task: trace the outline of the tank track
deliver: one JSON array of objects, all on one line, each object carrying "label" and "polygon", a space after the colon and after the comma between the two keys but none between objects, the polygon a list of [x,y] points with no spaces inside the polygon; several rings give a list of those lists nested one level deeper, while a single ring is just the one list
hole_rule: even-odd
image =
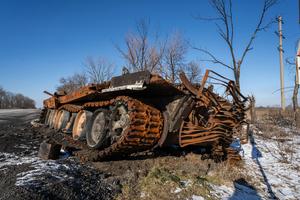
[{"label": "tank track", "polygon": [[62,106],[58,109],[60,110],[63,109],[72,113],[74,113],[78,112],[84,108],[81,106],[69,104],[67,104]]},{"label": "tank track", "polygon": [[[81,108],[76,110],[77,113],[81,109],[92,109],[104,108],[109,106],[113,106],[116,102],[121,101],[127,105],[128,111],[131,121],[129,127],[123,135],[114,143],[108,147],[102,150],[93,150],[89,149],[84,141],[74,141],[70,135],[65,134],[61,133],[64,137],[59,139],[58,143],[60,143],[65,146],[68,145],[83,150],[75,152],[75,155],[79,157],[81,161],[96,161],[103,160],[108,158],[125,156],[133,153],[152,149],[160,138],[162,130],[163,124],[163,118],[161,112],[157,109],[153,107],[143,103],[140,101],[127,96],[120,96],[116,98],[106,101],[92,102],[88,102],[84,104]],[[74,111],[71,105],[65,105],[58,109],[65,109],[69,111]]]}]

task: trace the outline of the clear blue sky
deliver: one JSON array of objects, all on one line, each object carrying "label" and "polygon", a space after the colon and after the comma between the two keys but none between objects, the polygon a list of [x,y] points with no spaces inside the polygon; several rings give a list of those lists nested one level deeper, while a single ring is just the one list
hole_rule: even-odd
[{"label": "clear blue sky", "polygon": [[[46,89],[52,93],[58,84],[59,78],[81,71],[83,67],[82,63],[87,56],[101,56],[110,60],[118,67],[115,73],[119,75],[120,69],[124,62],[116,49],[115,44],[122,45],[124,37],[128,31],[133,30],[136,22],[143,18],[149,18],[153,29],[158,29],[163,36],[178,29],[190,41],[197,46],[209,49],[222,59],[228,60],[229,56],[225,44],[219,37],[213,24],[196,20],[191,16],[198,14],[205,16],[213,16],[213,12],[206,0],[165,1],[153,0],[133,0],[123,1],[119,0],[95,1],[62,0],[46,1],[28,1],[1,0],[0,8],[0,85],[11,92],[22,93],[34,99],[38,106],[42,106],[42,99],[48,97],[41,92]],[[278,39],[274,32],[278,27],[275,23],[267,32],[261,32],[254,43],[254,49],[247,56],[241,72],[241,86],[244,94],[254,94],[257,98],[258,105],[280,105],[279,93],[272,94],[272,92],[279,88],[279,60],[277,48],[278,44]],[[236,41],[237,53],[241,53],[258,19],[258,14],[262,6],[262,0],[233,0],[234,20],[236,24]],[[284,42],[285,57],[290,57],[295,55],[296,42],[300,35],[300,27],[298,23],[298,0],[281,0],[268,15],[268,19],[281,14],[285,22],[283,26],[285,38]],[[225,75],[231,76],[231,72],[220,67],[215,67],[208,63],[199,62],[203,57],[200,53],[190,50],[187,56],[187,60],[198,60],[202,69],[211,67]],[[291,68],[285,65],[285,85],[290,87],[293,83],[293,74]],[[291,91],[286,96],[288,102],[290,102]]]}]

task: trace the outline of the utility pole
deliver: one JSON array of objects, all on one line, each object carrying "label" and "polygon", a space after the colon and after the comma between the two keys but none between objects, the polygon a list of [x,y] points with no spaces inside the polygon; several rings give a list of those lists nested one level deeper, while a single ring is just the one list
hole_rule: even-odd
[{"label": "utility pole", "polygon": [[283,37],[282,30],[282,17],[280,16],[277,18],[278,22],[278,28],[279,44],[279,48],[280,66],[280,80],[281,98],[281,108],[283,112],[285,109],[285,105],[284,88],[284,71],[283,56],[283,52],[282,41]]}]

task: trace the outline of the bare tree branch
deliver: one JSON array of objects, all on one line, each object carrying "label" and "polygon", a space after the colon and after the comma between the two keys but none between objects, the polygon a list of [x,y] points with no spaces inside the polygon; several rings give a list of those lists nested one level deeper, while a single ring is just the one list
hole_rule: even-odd
[{"label": "bare tree branch", "polygon": [[287,58],[286,57],[285,62],[290,65],[295,66],[296,64],[295,60],[292,61],[290,60],[294,58],[289,58],[291,57]]},{"label": "bare tree branch", "polygon": [[216,64],[220,64],[232,70],[234,70],[232,67],[226,64],[218,59],[211,53],[207,50],[201,48],[193,47],[194,49],[202,52],[212,58],[210,59],[206,59],[201,61],[208,61]]},{"label": "bare tree branch", "polygon": [[64,78],[66,77],[62,77],[59,81],[60,85],[57,87],[57,91],[62,91],[68,93],[72,92],[79,88],[88,84],[88,79],[87,75],[83,72],[84,73],[75,73],[74,75]]},{"label": "bare tree branch", "polygon": [[84,65],[85,66],[87,75],[89,76],[90,82],[95,83],[102,83],[112,78],[113,72],[114,67],[112,63],[109,62],[105,59],[101,57],[96,61],[91,57],[88,57],[85,62]]},{"label": "bare tree branch", "polygon": [[[194,48],[209,56],[211,59],[206,60],[214,63],[219,64],[233,70],[236,83],[239,89],[240,68],[248,52],[252,50],[252,45],[254,40],[259,32],[263,30],[266,31],[275,21],[271,21],[265,24],[264,25],[264,20],[269,9],[277,3],[277,0],[264,0],[263,8],[259,16],[258,22],[250,38],[246,44],[247,44],[242,53],[240,59],[237,58],[235,54],[235,50],[233,45],[235,36],[234,31],[234,27],[232,5],[232,0],[209,0],[210,4],[216,13],[216,17],[212,18],[207,18],[207,22],[208,21],[214,21],[219,35],[225,42],[228,47],[231,57],[232,65],[228,65],[216,58],[213,54],[208,51],[201,48]],[[206,18],[199,17],[195,19],[206,20]]]},{"label": "bare tree branch", "polygon": [[201,79],[201,71],[200,67],[197,62],[192,61],[190,62],[189,63],[185,65],[183,69],[188,78],[191,83],[199,83]]},{"label": "bare tree branch", "polygon": [[266,25],[264,27],[262,24],[264,19],[267,12],[271,7],[277,3],[277,0],[265,0],[264,3],[264,4],[259,20],[257,25],[245,49],[242,55],[240,61],[239,59],[240,65],[242,64],[247,53],[249,51],[252,49],[251,46],[253,42],[256,37],[257,33],[262,30],[266,30],[273,22],[272,21]]},{"label": "bare tree branch", "polygon": [[230,41],[232,47],[233,45],[234,31],[233,19],[232,6],[232,0],[229,0],[229,16],[230,20],[231,32],[231,36]]},{"label": "bare tree branch", "polygon": [[184,62],[185,60],[185,55],[187,52],[188,48],[188,44],[184,39],[181,33],[177,32],[174,32],[171,36],[167,43],[165,51],[164,60],[163,58],[164,64],[164,65],[162,69],[161,70],[162,74],[173,83],[175,83],[178,79],[178,73],[185,64]]},{"label": "bare tree branch", "polygon": [[143,19],[137,23],[135,29],[136,29],[135,33],[129,33],[125,38],[125,42],[126,46],[124,50],[117,46],[116,47],[122,56],[127,62],[127,67],[132,71],[141,71],[148,70],[152,72],[156,70],[159,66],[159,62],[162,58],[163,53],[164,49],[164,44],[161,44],[157,41],[152,42],[150,39],[150,32],[149,30],[150,24],[149,20]]}]

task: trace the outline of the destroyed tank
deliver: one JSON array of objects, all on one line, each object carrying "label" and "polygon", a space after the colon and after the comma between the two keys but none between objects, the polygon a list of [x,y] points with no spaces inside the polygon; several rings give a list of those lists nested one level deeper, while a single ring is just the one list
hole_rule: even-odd
[{"label": "destroyed tank", "polygon": [[[180,83],[173,84],[158,75],[145,71],[124,74],[113,78],[109,81],[101,84],[90,84],[68,94],[44,92],[52,96],[43,102],[44,108],[40,120],[47,126],[64,135],[65,139],[78,144],[85,149],[85,155],[80,157],[95,161],[115,157],[119,157],[149,150],[162,149],[169,147],[177,147],[181,149],[204,149],[207,155],[214,160],[235,159],[240,159],[238,153],[230,145],[234,139],[233,135],[241,131],[241,127],[245,122],[245,115],[247,98],[242,95],[237,88],[234,81],[228,79],[211,70],[207,70],[201,82],[196,84],[190,82],[184,73],[180,73]],[[215,88],[224,87],[223,95],[218,94]]]}]

